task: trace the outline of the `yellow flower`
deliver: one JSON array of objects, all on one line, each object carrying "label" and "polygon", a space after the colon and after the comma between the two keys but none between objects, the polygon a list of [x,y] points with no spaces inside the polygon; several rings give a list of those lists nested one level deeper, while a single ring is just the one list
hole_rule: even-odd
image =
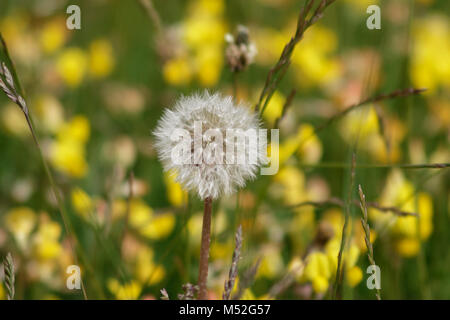
[{"label": "yellow flower", "polygon": [[175,175],[169,172],[164,172],[164,180],[167,190],[166,194],[171,205],[175,206],[176,207],[181,207],[184,203],[187,196],[187,192],[183,190],[180,184],[176,182],[175,181]]},{"label": "yellow flower", "polygon": [[195,62],[197,69],[197,77],[201,85],[208,87],[210,87],[214,85],[218,82],[223,63],[223,59],[222,48],[217,46],[203,46],[198,52],[195,57]]},{"label": "yellow flower", "polygon": [[265,277],[271,279],[275,278],[277,276],[282,272],[283,268],[283,261],[279,249],[275,247],[268,247],[263,250],[263,257],[260,266],[258,270],[258,276]]},{"label": "yellow flower", "polygon": [[428,89],[428,94],[432,94],[440,86],[449,88],[450,84],[450,62],[448,58],[450,54],[450,27],[448,17],[441,15],[430,15],[418,21],[413,33],[414,41],[412,52],[412,60],[410,72],[413,84],[417,87],[424,87]]},{"label": "yellow flower", "polygon": [[121,300],[134,300],[138,298],[139,298],[142,288],[137,281],[133,280],[127,283],[123,284],[119,283],[119,281],[115,279],[109,279],[107,283],[108,289],[114,294],[116,299]]},{"label": "yellow flower", "polygon": [[327,280],[331,277],[332,273],[327,255],[324,252],[314,251],[307,256],[306,262],[306,266],[304,271],[304,275],[306,279],[312,281],[317,278],[321,277]]},{"label": "yellow flower", "polygon": [[277,174],[275,177],[275,181],[279,183],[283,186],[283,196],[285,204],[292,205],[298,203],[306,199],[306,195],[304,186],[305,178],[303,172],[295,167],[291,166],[284,166]]},{"label": "yellow flower", "polygon": [[74,188],[71,193],[71,197],[72,205],[77,213],[81,216],[86,219],[88,218],[89,214],[91,214],[93,209],[93,204],[91,199],[87,193],[83,190],[80,188]]},{"label": "yellow flower", "polygon": [[398,253],[402,256],[406,258],[408,258],[413,257],[417,255],[420,249],[420,244],[418,240],[414,238],[410,238],[406,237],[400,239],[395,242],[395,248]]},{"label": "yellow flower", "polygon": [[186,58],[179,58],[171,59],[164,64],[163,69],[163,75],[165,80],[170,84],[179,86],[182,85],[186,85],[190,83],[192,78],[192,69],[189,63]]},{"label": "yellow flower", "polygon": [[40,224],[39,228],[33,239],[33,251],[36,258],[42,261],[50,260],[58,257],[62,250],[62,248],[58,240],[61,234],[61,228],[59,224],[55,222],[49,221]]},{"label": "yellow flower", "polygon": [[216,241],[211,245],[211,252],[210,250],[211,259],[212,261],[217,260],[223,260],[228,258],[231,257],[234,249],[234,246],[232,242],[228,241],[224,243]]},{"label": "yellow flower", "polygon": [[62,125],[58,131],[56,141],[52,142],[50,153],[50,159],[55,168],[73,177],[79,178],[84,176],[87,173],[88,167],[85,157],[85,146],[90,134],[90,127],[88,119],[83,116],[75,116],[70,122]]},{"label": "yellow flower", "polygon": [[324,293],[328,288],[329,284],[328,279],[322,276],[318,276],[312,279],[312,284],[313,290],[317,293]]},{"label": "yellow flower", "polygon": [[70,122],[64,124],[58,132],[58,139],[68,139],[73,140],[80,143],[86,143],[89,138],[90,134],[90,127],[89,120],[85,116],[81,115],[77,115],[72,118]]},{"label": "yellow flower", "polygon": [[[268,122],[272,123],[276,122],[274,121],[281,116],[283,107],[286,99],[283,94],[278,91],[275,91],[271,98],[270,102],[269,102],[264,111],[263,116]],[[262,105],[261,108],[263,107]]]},{"label": "yellow flower", "polygon": [[88,168],[85,158],[85,153],[84,146],[79,143],[72,141],[74,140],[64,139],[62,140],[58,140],[52,144],[50,156],[50,159],[55,168],[73,177],[78,178],[85,176],[87,172]]},{"label": "yellow flower", "polygon": [[302,124],[299,129],[296,137],[299,142],[298,155],[302,162],[307,163],[317,163],[320,159],[322,155],[322,144],[317,136],[314,132],[314,127],[309,124]]},{"label": "yellow flower", "polygon": [[145,237],[151,239],[155,239],[155,240],[164,238],[168,236],[172,231],[174,227],[175,223],[175,218],[173,213],[162,213],[164,214],[159,214],[155,216],[147,223],[143,225],[139,228],[139,232]]},{"label": "yellow flower", "polygon": [[363,275],[362,271],[359,267],[355,266],[346,271],[346,280],[348,284],[350,287],[354,287],[360,283],[363,277]]},{"label": "yellow flower", "polygon": [[78,87],[82,81],[84,77],[86,71],[87,65],[87,58],[85,53],[82,49],[78,48],[68,48],[63,51],[58,58],[56,66],[58,71],[60,75],[67,85],[73,88]]},{"label": "yellow flower", "polygon": [[102,78],[108,76],[114,68],[115,61],[113,53],[113,49],[109,41],[104,39],[100,39],[95,41],[90,45],[89,54],[89,64],[90,72],[94,77],[98,78]]},{"label": "yellow flower", "polygon": [[152,218],[153,214],[153,210],[144,202],[140,199],[133,199],[131,202],[130,207],[130,211],[129,222],[132,227],[138,230],[150,222]]},{"label": "yellow flower", "polygon": [[159,283],[164,277],[166,273],[164,267],[161,265],[157,265],[153,262],[154,255],[153,251],[149,248],[144,247],[139,250],[137,257],[136,264],[136,276],[140,283],[149,285],[153,285]]},{"label": "yellow flower", "polygon": [[63,46],[66,40],[67,36],[65,21],[66,20],[58,18],[51,21],[45,24],[40,34],[39,39],[41,45],[44,52],[48,54],[55,52]]},{"label": "yellow flower", "polygon": [[16,240],[18,244],[22,249],[26,247],[28,238],[29,235],[34,228],[36,224],[37,219],[34,211],[29,208],[25,207],[18,207],[10,210],[6,213],[5,222],[7,229],[12,233]]}]

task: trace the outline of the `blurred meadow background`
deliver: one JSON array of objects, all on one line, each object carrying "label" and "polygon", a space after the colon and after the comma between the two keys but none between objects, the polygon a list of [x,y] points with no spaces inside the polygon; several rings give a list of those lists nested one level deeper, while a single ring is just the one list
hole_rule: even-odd
[{"label": "blurred meadow background", "polygon": [[[182,285],[197,281],[203,203],[194,194],[189,195],[164,172],[155,152],[151,134],[165,107],[171,107],[179,96],[207,89],[233,95],[253,107],[257,102],[268,73],[295,32],[296,20],[305,0],[226,0],[152,1],[157,14],[137,0],[95,0],[75,1],[53,0],[1,0],[0,5],[0,31],[8,47],[43,150],[64,203],[69,224],[67,233],[47,176],[21,109],[0,93],[0,260],[11,252],[16,272],[15,299],[83,299],[82,291],[66,289],[67,266],[79,264],[88,299],[159,299],[164,287],[172,300],[183,292]],[[357,185],[361,184],[368,202],[417,214],[406,217],[370,206],[368,212],[375,262],[381,269],[381,299],[450,299],[450,179],[448,168],[423,168],[422,163],[450,163],[450,2],[442,0],[336,0],[317,23],[310,27],[295,49],[289,69],[268,104],[262,119],[266,128],[280,127],[280,170],[275,176],[260,176],[235,195],[214,202],[208,286],[211,298],[221,298],[232,260],[237,228],[242,225],[243,240],[234,295],[243,299],[332,299],[346,206],[350,217],[346,244],[343,256],[343,281],[339,296],[345,299],[375,299],[375,292],[366,287],[368,261]],[[239,24],[246,26],[257,53],[247,69],[233,74],[227,63],[225,34],[235,34]],[[366,104],[328,123],[328,119],[366,98],[411,87],[428,89],[424,93]],[[81,9],[81,30],[66,29],[66,7],[77,3]],[[368,30],[366,8],[373,3],[381,7],[382,30]],[[283,108],[293,89],[295,94],[283,117]],[[0,284],[0,299],[6,299],[7,289]],[[0,59],[8,63],[3,51]]]}]

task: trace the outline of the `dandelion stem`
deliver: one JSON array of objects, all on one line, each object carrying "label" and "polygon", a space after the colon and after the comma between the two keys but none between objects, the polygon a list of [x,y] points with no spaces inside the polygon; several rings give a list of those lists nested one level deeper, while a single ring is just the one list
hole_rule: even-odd
[{"label": "dandelion stem", "polygon": [[212,205],[212,198],[208,197],[204,200],[204,210],[202,230],[201,246],[198,281],[199,291],[198,300],[206,300],[208,295],[207,294],[207,285],[209,252],[211,236],[211,227]]}]

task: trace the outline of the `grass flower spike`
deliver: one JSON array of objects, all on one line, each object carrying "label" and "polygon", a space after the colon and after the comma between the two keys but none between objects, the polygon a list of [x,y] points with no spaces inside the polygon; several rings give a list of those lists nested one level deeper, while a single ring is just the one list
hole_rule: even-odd
[{"label": "grass flower spike", "polygon": [[[185,189],[196,192],[202,200],[209,198],[216,199],[223,195],[233,194],[237,187],[243,187],[248,179],[255,178],[257,170],[261,164],[265,162],[265,148],[246,142],[247,152],[256,154],[256,162],[247,161],[236,163],[228,163],[225,159],[225,145],[229,140],[228,129],[240,129],[245,133],[248,129],[259,130],[259,120],[256,114],[252,113],[249,108],[241,104],[235,105],[231,96],[225,98],[219,94],[212,94],[205,92],[182,98],[176,103],[174,110],[166,110],[154,133],[156,137],[156,147],[161,161],[166,171],[176,172],[176,179]],[[178,129],[183,129],[191,135],[191,155],[187,162],[180,164],[173,161],[172,152],[180,142],[173,138],[173,133]],[[209,136],[211,132],[219,133],[223,137],[223,148],[216,148],[219,141],[216,136]],[[202,130],[200,135],[196,136],[194,130]],[[216,149],[223,150],[219,155],[215,154]],[[201,124],[200,129],[195,129],[196,124]],[[216,161],[208,161],[214,158]]]}]

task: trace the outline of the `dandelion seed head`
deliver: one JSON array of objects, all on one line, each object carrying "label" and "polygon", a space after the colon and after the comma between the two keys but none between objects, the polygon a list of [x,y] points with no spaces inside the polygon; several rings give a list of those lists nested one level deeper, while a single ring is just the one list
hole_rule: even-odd
[{"label": "dandelion seed head", "polygon": [[[209,198],[216,199],[222,195],[230,195],[238,188],[244,187],[247,180],[254,179],[260,165],[267,162],[265,145],[249,143],[248,137],[244,139],[246,156],[252,152],[256,155],[256,161],[246,161],[242,162],[236,161],[230,163],[225,160],[226,148],[225,144],[230,140],[227,134],[227,129],[247,131],[249,129],[254,129],[257,135],[260,128],[260,121],[257,115],[251,112],[249,107],[242,104],[234,104],[232,96],[223,96],[217,93],[213,94],[207,91],[203,93],[180,97],[173,109],[167,109],[158,123],[154,133],[156,139],[155,146],[165,171],[168,171],[176,175],[175,179],[187,190],[196,192],[201,199]],[[187,131],[191,137],[191,150],[189,162],[181,164],[173,160],[173,151],[179,142],[173,139],[173,133],[180,128]],[[201,132],[199,138],[195,133],[195,125],[201,123]],[[223,151],[215,152],[220,144]],[[216,134],[220,134],[223,140],[218,139]],[[238,152],[234,152],[235,156],[239,157]],[[238,150],[237,145],[232,146]],[[239,139],[234,140],[236,144]],[[202,159],[200,162],[194,160]],[[195,146],[202,146],[196,149]]]}]

